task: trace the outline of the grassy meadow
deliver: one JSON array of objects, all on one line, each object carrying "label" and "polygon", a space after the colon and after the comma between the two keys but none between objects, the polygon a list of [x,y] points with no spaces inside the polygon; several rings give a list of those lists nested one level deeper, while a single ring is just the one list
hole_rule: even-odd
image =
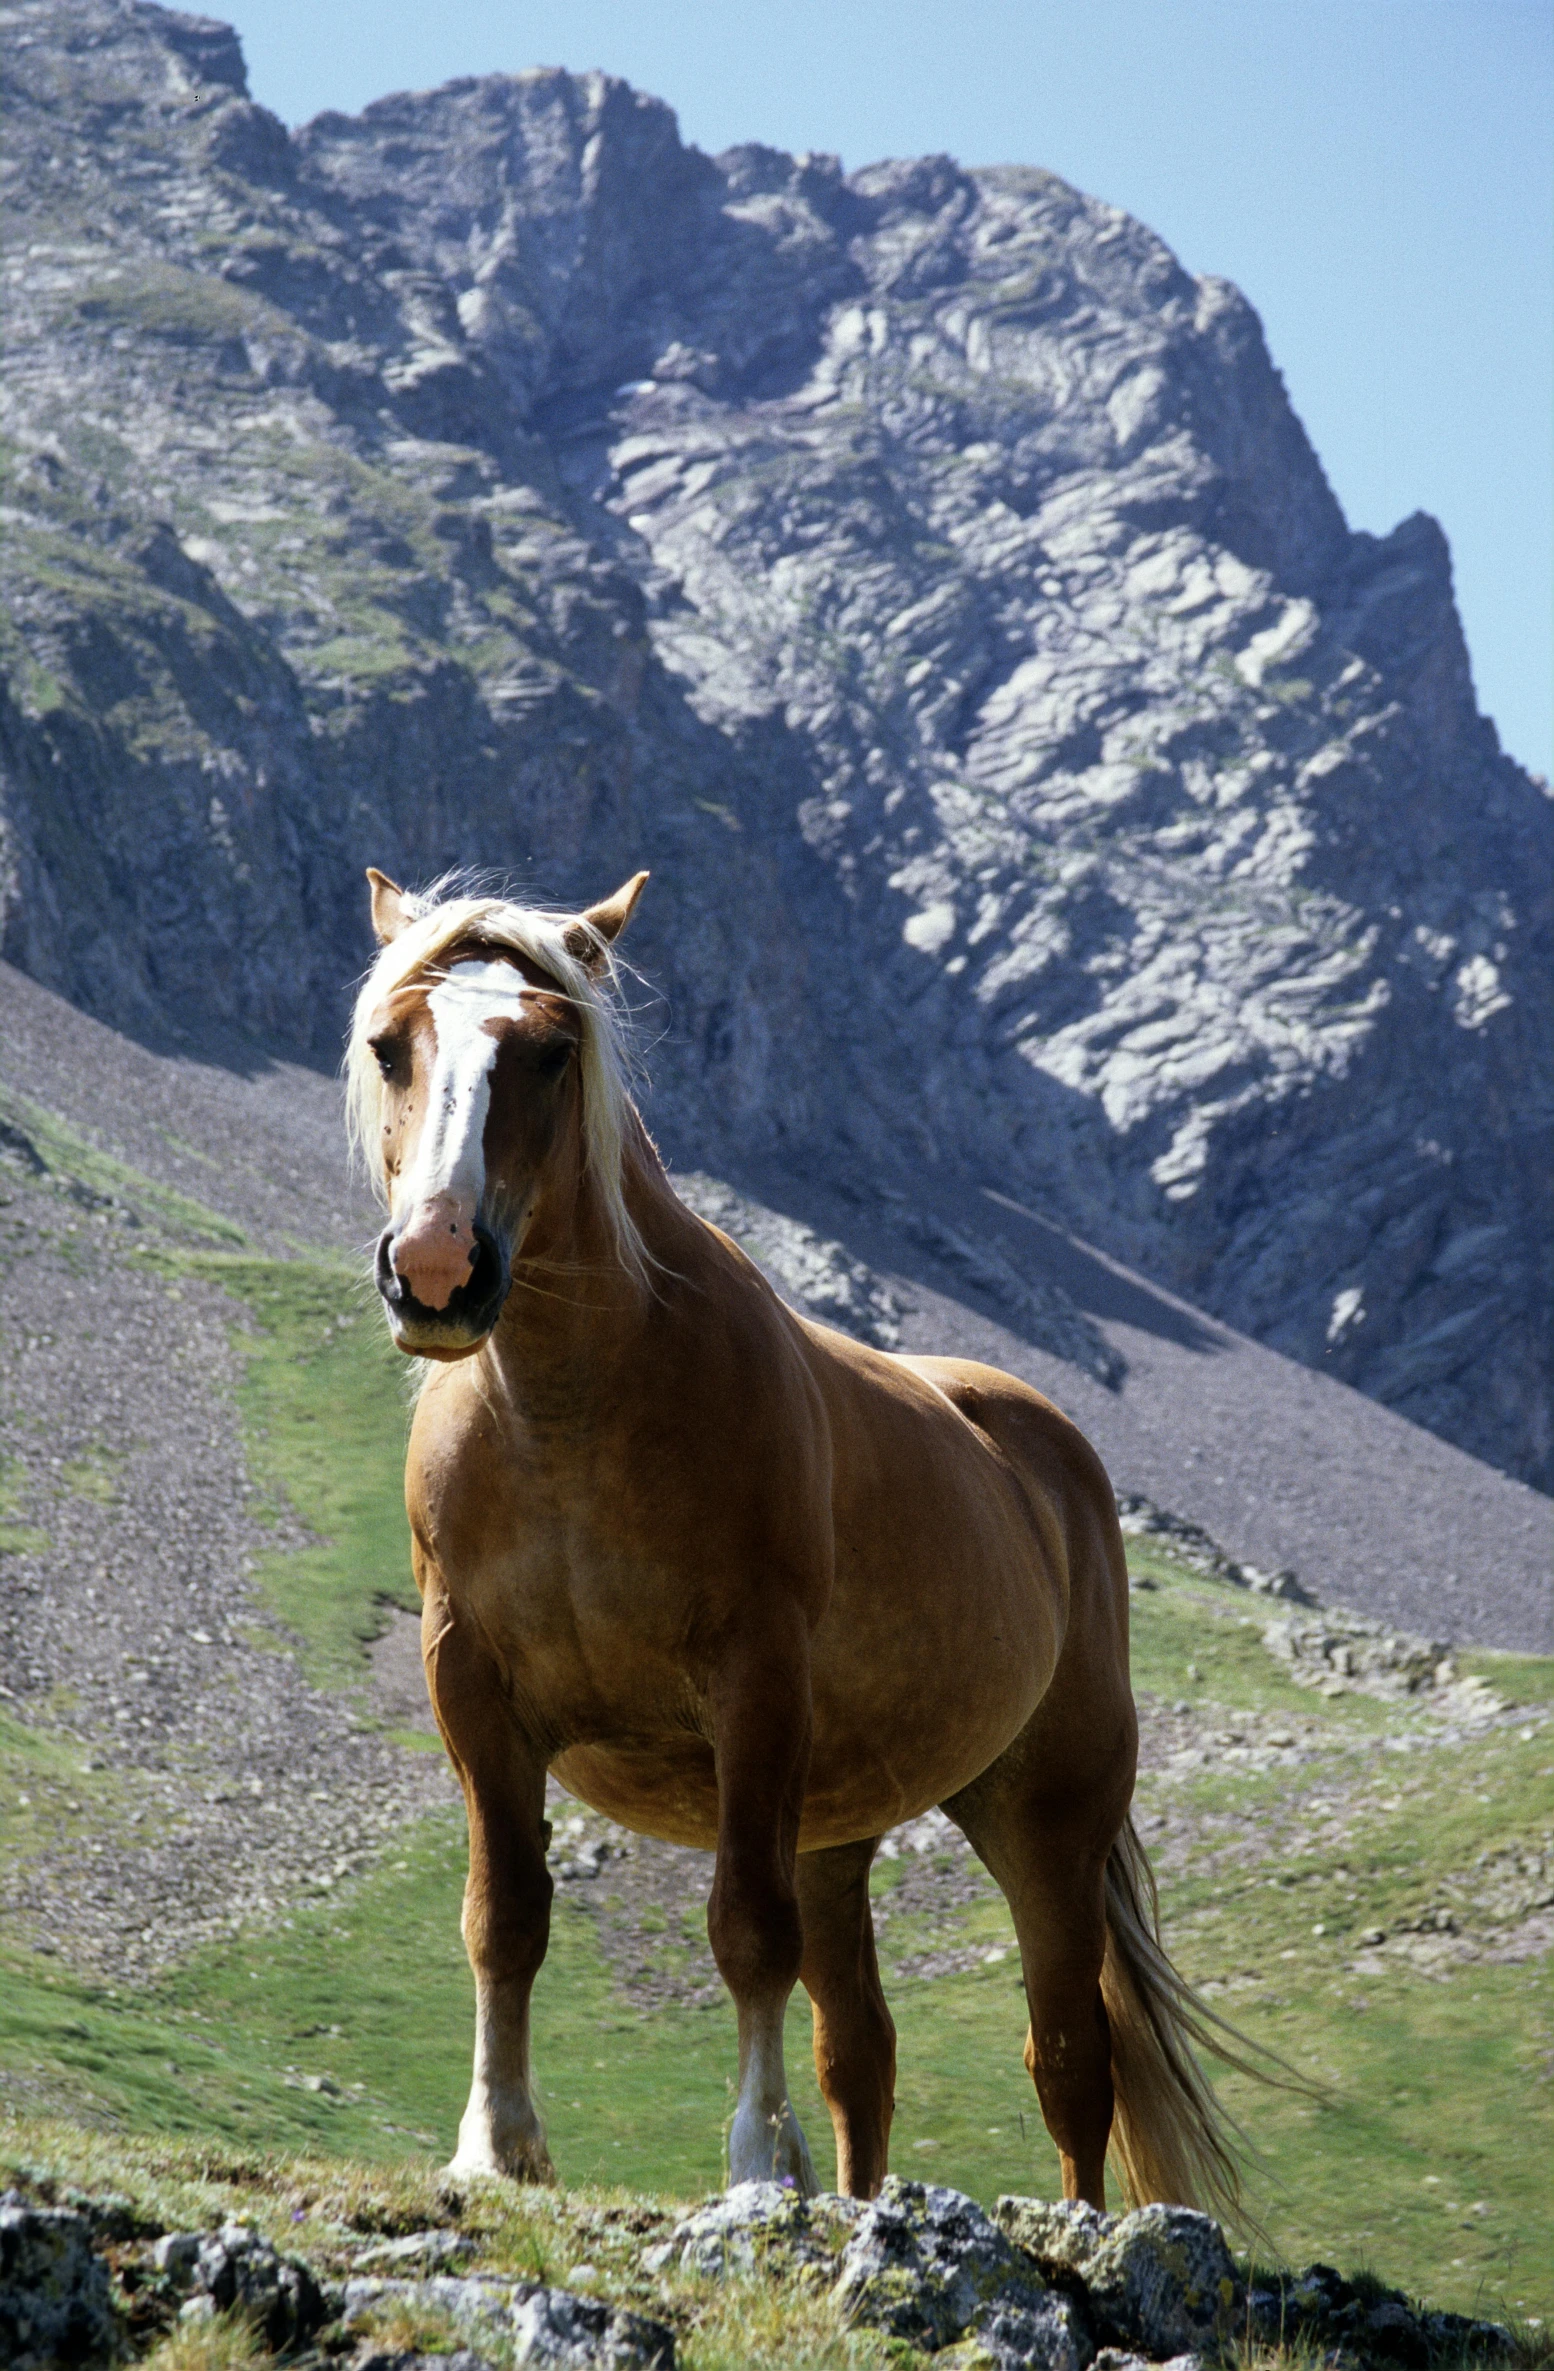
[{"label": "grassy meadow", "polygon": [[[1217,2008],[1316,2087],[1271,2090],[1228,2075],[1222,2089],[1254,2143],[1248,2196],[1278,2251],[1371,2270],[1442,2305],[1536,2316],[1554,2306],[1550,2005],[1546,1956],[1496,1957],[1550,1870],[1553,1663],[1536,1658],[1466,1657],[1525,1716],[1449,1735],[1436,1713],[1299,1689],[1261,1642],[1268,1608],[1130,1541],[1145,1588],[1133,1598],[1140,1695],[1196,1735],[1296,1739],[1300,1761],[1269,1768],[1216,1751],[1158,1768],[1140,1785],[1139,1821],[1160,1867],[1167,1940]],[[414,1823],[371,1873],[272,1927],[249,1929],[136,1992],[92,1982],[0,1933],[0,2160],[65,2163],[143,2135],[188,2161],[328,2156],[416,2180],[451,2143],[467,2081],[472,1997],[457,1930],[464,1839],[450,1813]],[[207,1237],[137,1252],[174,1283],[196,1273],[228,1293],[251,1475],[270,1504],[302,1519],[313,1544],[261,1560],[255,1583],[320,1685],[362,1688],[365,1649],[390,1604],[413,1605],[400,1494],[406,1379],[354,1274],[325,1260],[260,1258]],[[536,2063],[561,2180],[686,2198],[717,2185],[734,2062],[733,2020],[725,2003],[642,2012],[611,1974],[594,1919],[562,1888],[536,2004]],[[1024,2015],[1007,1913],[990,1887],[957,1908],[892,1912],[880,1948],[901,2043],[894,2164],[990,2200],[1002,2190],[1054,2195],[1056,2166],[1020,2062]],[[25,1856],[50,1837],[92,1824],[108,1839],[135,1808],[135,1772],[93,1770],[44,1716],[0,1716],[0,1853]],[[830,2138],[809,2062],[807,2009],[794,2005],[789,2032],[796,2105],[825,2168]],[[887,1910],[905,1864],[881,1860],[875,1886]],[[910,1972],[933,1955],[955,1963],[936,1975]]]}]

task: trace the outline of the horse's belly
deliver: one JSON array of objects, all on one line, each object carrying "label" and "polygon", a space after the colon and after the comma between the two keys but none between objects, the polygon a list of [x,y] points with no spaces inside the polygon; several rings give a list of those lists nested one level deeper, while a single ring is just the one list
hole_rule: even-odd
[{"label": "horse's belly", "polygon": [[552,1762],[552,1771],[569,1793],[626,1829],[673,1843],[711,1850],[716,1846],[718,1823],[716,1767],[711,1747],[698,1737],[681,1735],[611,1744],[592,1743],[569,1748]]},{"label": "horse's belly", "polygon": [[[989,1766],[1024,1727],[1050,1680],[1057,1644],[1046,1606],[1032,1597],[1029,1573],[981,1568],[966,1598],[930,1609],[920,1594],[904,1603],[891,1591],[848,1590],[815,1637],[812,1675],[814,1726],[799,1845],[806,1852],[879,1835],[958,1792]],[[679,1728],[654,1734],[649,1730],[570,1746],[551,1765],[569,1792],[629,1830],[710,1851],[718,1838],[718,1797],[715,1758],[705,1739]]]},{"label": "horse's belly", "polygon": [[[850,1739],[838,1754],[819,1752],[812,1764],[800,1827],[799,1850],[809,1852],[880,1835],[956,1793],[992,1761],[1021,1724],[1015,1722],[1005,1734],[935,1738],[924,1751],[882,1750],[879,1739]],[[572,1747],[554,1759],[552,1771],[568,1793],[628,1831],[711,1852],[717,1845],[719,1796],[712,1750],[696,1740],[653,1745]]]},{"label": "horse's belly", "polygon": [[1023,1730],[1048,1686],[1055,1656],[1043,1625],[1005,1623],[1006,1637],[989,1636],[981,1653],[955,1652],[950,1642],[928,1635],[919,1654],[903,1653],[900,1637],[887,1644],[861,1625],[840,1654],[817,1673],[814,1740],[800,1841],[804,1850],[881,1834],[954,1795],[989,1767]]}]

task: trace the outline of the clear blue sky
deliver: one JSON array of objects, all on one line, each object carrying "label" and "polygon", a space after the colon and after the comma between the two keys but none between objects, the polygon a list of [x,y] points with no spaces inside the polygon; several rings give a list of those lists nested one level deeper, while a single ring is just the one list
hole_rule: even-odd
[{"label": "clear blue sky", "polygon": [[849,170],[879,157],[945,150],[966,163],[1037,163],[1140,216],[1167,240],[1188,268],[1231,277],[1259,308],[1275,359],[1353,526],[1383,533],[1415,508],[1433,512],[1449,534],[1479,696],[1511,752],[1545,776],[1554,773],[1554,14],[1550,0],[238,0],[204,0],[242,32],[254,95],[290,122],[462,75],[548,64],[612,70],[675,106],[684,136],[712,153],[741,139],[840,153]]}]

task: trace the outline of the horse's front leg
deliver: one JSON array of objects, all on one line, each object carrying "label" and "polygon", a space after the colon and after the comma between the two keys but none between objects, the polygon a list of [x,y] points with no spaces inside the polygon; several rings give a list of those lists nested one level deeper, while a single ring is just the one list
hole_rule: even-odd
[{"label": "horse's front leg", "polygon": [[819,2189],[807,2146],[787,2093],[783,2047],[784,2011],[803,1962],[803,1935],[795,1882],[796,1846],[810,1751],[811,1719],[807,1633],[796,1611],[793,1620],[739,1641],[720,1666],[710,1689],[719,1802],[719,1827],[715,1876],[708,1911],[708,1932],[715,1960],[736,2004],[740,2085],[729,2140],[729,2181],[762,2180],[789,2183],[808,2196]]},{"label": "horse's front leg", "polygon": [[547,1947],[553,1885],[545,1860],[550,1831],[543,1815],[546,1769],[543,1754],[516,1725],[499,1668],[472,1629],[456,1619],[440,1590],[428,1589],[422,1621],[423,1655],[434,1712],[465,1794],[470,1852],[461,1928],[477,1991],[473,2082],[449,2172],[458,2175],[505,2175],[525,2182],[556,2179],[532,2092],[530,2061],[530,1995]]}]

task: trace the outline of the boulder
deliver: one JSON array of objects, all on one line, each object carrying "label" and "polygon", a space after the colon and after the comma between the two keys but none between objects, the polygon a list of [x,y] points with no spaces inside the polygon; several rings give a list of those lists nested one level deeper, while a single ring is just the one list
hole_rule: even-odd
[{"label": "boulder", "polygon": [[860,2202],[830,2194],[807,2198],[780,2183],[751,2181],[737,2184],[721,2195],[709,2200],[675,2228],[668,2238],[643,2251],[644,2268],[656,2273],[675,2263],[681,2271],[715,2275],[748,2273],[763,2265],[787,2271],[804,2264],[830,2267],[849,2229],[865,2211]]},{"label": "boulder", "polygon": [[515,2365],[546,2366],[548,2371],[582,2371],[585,2366],[606,2366],[608,2371],[674,2371],[674,2334],[663,2324],[598,2299],[526,2281],[490,2275],[464,2277],[436,2276],[420,2280],[353,2278],[344,2285],[343,2318],[348,2325],[378,2306],[399,2304],[414,2315],[445,2319],[480,2354],[487,2352]]},{"label": "boulder", "polygon": [[1085,2310],[1073,2297],[1051,2292],[1032,2303],[1007,2303],[997,2299],[979,2310],[974,2319],[972,2334],[937,2355],[937,2363],[956,2366],[956,2371],[1083,2371],[1092,2358],[1093,2340]]},{"label": "boulder", "polygon": [[675,2336],[664,2324],[567,2289],[535,2286],[515,2300],[511,2313],[512,2359],[518,2365],[555,2366],[558,2371],[573,2371],[573,2367],[608,2366],[610,2371],[674,2371]]},{"label": "boulder", "polygon": [[253,2226],[233,2221],[201,2239],[190,2277],[195,2294],[184,2313],[239,2312],[252,2320],[273,2352],[281,2352],[303,2345],[329,2317],[325,2298],[310,2268],[302,2261],[282,2256]]},{"label": "boulder", "polygon": [[994,2220],[1009,2239],[1033,2259],[1045,2273],[1082,2272],[1086,2263],[1116,2226],[1115,2217],[1077,2201],[1048,2202],[1017,2195],[1003,2195],[996,2201]]},{"label": "boulder", "polygon": [[449,2354],[430,2354],[376,2347],[370,2344],[356,2351],[350,2359],[350,2371],[496,2371],[489,2359],[468,2350],[459,2350]]},{"label": "boulder", "polygon": [[1169,2359],[1164,2365],[1151,2364],[1146,2357],[1124,2349],[1106,2348],[1097,2353],[1090,2371],[1205,2371],[1204,2358],[1196,2353],[1185,2353]]},{"label": "boulder", "polygon": [[430,2229],[411,2233],[399,2238],[377,2242],[360,2251],[353,2260],[357,2271],[379,2266],[395,2270],[428,2267],[448,2264],[473,2251],[474,2241],[459,2231],[447,2229]]},{"label": "boulder", "polygon": [[1268,2347],[1318,2347],[1373,2364],[1399,2367],[1399,2371],[1424,2371],[1425,2366],[1444,2359],[1505,2356],[1512,2348],[1510,2333],[1500,2325],[1451,2314],[1423,2312],[1401,2291],[1386,2289],[1373,2279],[1348,2280],[1332,2266],[1316,2262],[1288,2277],[1262,2280],[1247,2297],[1246,2318],[1256,2340]]},{"label": "boulder", "polygon": [[177,2284],[186,2285],[195,2277],[205,2234],[198,2232],[176,2232],[162,2235],[155,2243],[152,2254],[155,2269]]},{"label": "boulder", "polygon": [[[888,2177],[877,2199],[860,2213],[844,2252],[834,2296],[848,2321],[867,2325],[935,2352],[972,2333],[992,2346],[995,2324],[1016,2314],[1037,2315],[1046,2329],[1052,2304],[1040,2274],[976,2203],[955,2190]],[[1071,2344],[1077,2366],[1090,2359],[1076,2320],[1067,2320],[1060,2343],[1053,2320],[1054,2343]]]},{"label": "boulder", "polygon": [[0,2197],[0,2361],[15,2371],[54,2371],[54,2366],[109,2364],[124,2351],[122,2332],[114,2308],[105,2265],[93,2251],[91,2224],[84,2215],[65,2209],[29,2205],[14,2191]]},{"label": "boulder", "polygon": [[1104,2332],[1158,2360],[1202,2349],[1213,2352],[1228,2330],[1244,2293],[1219,2224],[1211,2216],[1177,2206],[1149,2205],[1121,2218],[1082,2261],[1081,2272],[1092,2305]]}]

